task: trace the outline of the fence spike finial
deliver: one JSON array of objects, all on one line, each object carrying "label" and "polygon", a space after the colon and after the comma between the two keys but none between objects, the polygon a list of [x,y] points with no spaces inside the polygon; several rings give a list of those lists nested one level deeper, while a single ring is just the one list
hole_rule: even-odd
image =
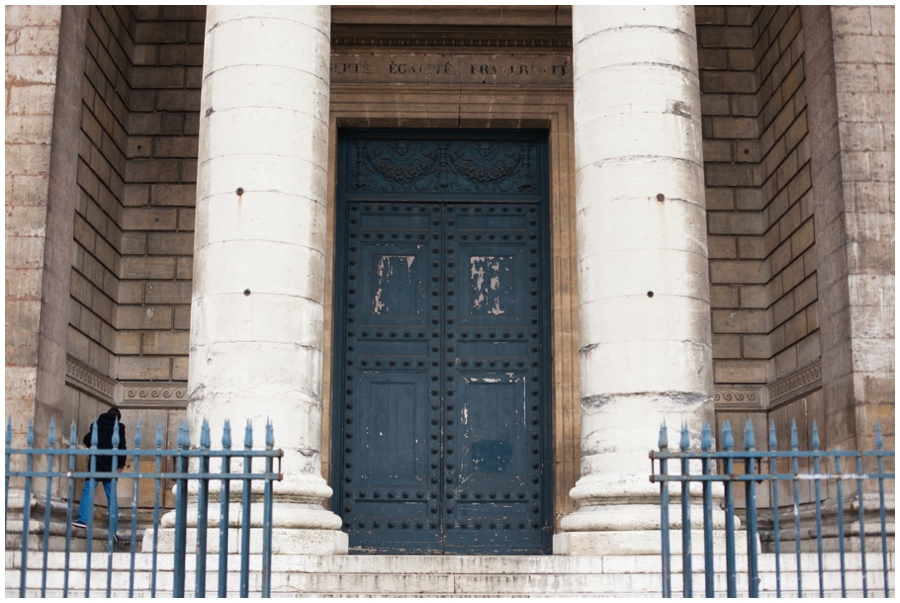
[{"label": "fence spike finial", "polygon": [[227,449],[231,449],[232,445],[232,436],[230,424],[230,420],[226,419],[224,423],[222,440],[222,444],[223,448]]},{"label": "fence spike finial", "polygon": [[93,421],[91,429],[91,440],[90,438],[91,445],[91,449],[97,449],[98,443],[98,430],[97,421]]},{"label": "fence spike finial", "polygon": [[274,440],[273,425],[270,419],[267,418],[266,429],[266,447],[270,450],[274,448]]},{"label": "fence spike finial", "polygon": [[748,419],[745,426],[744,437],[744,447],[746,451],[751,451],[755,450],[755,435],[752,423],[752,420]]},{"label": "fence spike finial", "polygon": [[797,428],[795,419],[792,419],[791,436],[791,446],[793,451],[797,451],[799,448]]},{"label": "fence spike finial", "polygon": [[33,448],[34,438],[33,419],[30,419],[29,422],[27,434],[26,439],[26,444],[28,448]]},{"label": "fence spike finial", "polygon": [[814,452],[815,451],[818,451],[820,446],[820,441],[819,434],[816,421],[814,419],[813,423],[812,442]]},{"label": "fence spike finial", "polygon": [[119,428],[119,420],[117,416],[114,420],[114,427],[112,436],[111,440],[112,448],[114,449],[118,449],[120,441]]},{"label": "fence spike finial", "polygon": [[252,429],[252,423],[250,419],[248,419],[246,424],[244,445],[245,449],[251,449],[253,440]]},{"label": "fence spike finial", "polygon": [[70,429],[70,437],[69,439],[70,443],[69,445],[70,449],[74,449],[76,447],[77,437],[77,428],[75,422],[73,418]]},{"label": "fence spike finial", "polygon": [[156,445],[157,449],[162,449],[163,441],[163,430],[162,421],[160,418],[158,421],[156,440]]},{"label": "fence spike finial", "polygon": [[687,452],[690,447],[690,436],[688,426],[686,422],[684,422],[682,428],[681,434],[680,447],[682,452]]},{"label": "fence spike finial", "polygon": [[666,450],[668,446],[667,429],[666,424],[664,419],[661,425],[659,435],[658,444],[659,450]]},{"label": "fence spike finial", "polygon": [[880,421],[876,421],[876,437],[875,441],[876,447],[879,452],[883,450],[883,439]]},{"label": "fence spike finial", "polygon": [[6,446],[11,448],[12,442],[12,418],[9,414],[8,419],[6,433]]},{"label": "fence spike finial", "polygon": [[769,451],[777,451],[777,441],[774,421],[770,421],[769,438]]},{"label": "fence spike finial", "polygon": [[211,445],[210,429],[208,419],[204,418],[201,427],[200,444],[200,448],[204,450],[208,450]]},{"label": "fence spike finial", "polygon": [[711,430],[708,422],[704,422],[702,427],[701,436],[701,450],[704,452],[709,452],[712,448],[712,443]]},{"label": "fence spike finial", "polygon": [[187,431],[187,423],[184,421],[180,421],[178,434],[177,441],[177,445],[179,449],[186,450],[189,445],[189,437]]},{"label": "fence spike finial", "polygon": [[49,429],[48,440],[48,448],[55,448],[55,422],[53,416],[51,418]]},{"label": "fence spike finial", "polygon": [[[119,420],[117,416],[114,420],[114,427],[112,436],[111,441],[112,449],[118,449],[120,441],[119,428]],[[112,460],[113,466],[113,470],[119,469],[123,468],[119,466],[120,457],[114,456]]]},{"label": "fence spike finial", "polygon": [[[135,445],[135,449],[140,449],[141,445],[141,422],[139,418],[136,423],[134,441]],[[136,462],[139,461],[136,457]]]},{"label": "fence spike finial", "polygon": [[734,447],[734,442],[732,430],[729,420],[725,420],[723,428],[723,440],[722,444],[725,451],[732,451]]}]

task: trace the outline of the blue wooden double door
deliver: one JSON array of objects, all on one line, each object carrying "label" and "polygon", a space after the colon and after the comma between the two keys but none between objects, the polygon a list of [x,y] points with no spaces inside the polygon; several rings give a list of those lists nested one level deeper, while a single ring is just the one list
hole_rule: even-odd
[{"label": "blue wooden double door", "polygon": [[339,137],[334,373],[333,510],[342,517],[352,552],[388,554],[538,554],[550,552],[552,528],[550,396],[547,140],[542,132],[403,130],[346,130]]}]

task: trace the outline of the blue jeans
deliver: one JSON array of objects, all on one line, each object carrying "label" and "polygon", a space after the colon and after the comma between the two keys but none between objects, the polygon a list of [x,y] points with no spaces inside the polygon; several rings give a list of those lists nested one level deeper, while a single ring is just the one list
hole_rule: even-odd
[{"label": "blue jeans", "polygon": [[[112,480],[106,479],[99,479],[94,481],[94,484],[99,483],[103,485],[107,497],[109,508],[109,528],[112,533],[116,533],[118,522],[118,509],[116,491],[116,486]],[[85,479],[84,486],[78,510],[78,520],[87,524],[89,516],[93,514],[93,508],[89,504],[92,481],[89,479]]]}]

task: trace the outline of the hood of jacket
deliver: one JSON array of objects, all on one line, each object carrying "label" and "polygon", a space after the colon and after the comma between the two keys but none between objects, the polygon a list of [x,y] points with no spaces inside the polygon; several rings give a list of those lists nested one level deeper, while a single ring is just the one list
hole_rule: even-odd
[{"label": "hood of jacket", "polygon": [[114,427],[116,419],[114,415],[104,413],[99,416],[97,420],[98,428],[105,427],[111,429]]}]

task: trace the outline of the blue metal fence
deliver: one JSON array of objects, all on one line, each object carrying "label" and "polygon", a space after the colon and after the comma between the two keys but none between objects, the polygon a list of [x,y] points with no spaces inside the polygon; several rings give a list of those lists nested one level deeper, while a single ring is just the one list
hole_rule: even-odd
[{"label": "blue metal fence", "polygon": [[[68,448],[57,448],[55,425],[51,419],[47,448],[35,448],[33,423],[29,422],[25,448],[12,448],[12,422],[9,418],[6,435],[6,526],[9,534],[10,480],[24,493],[19,595],[25,597],[29,552],[28,542],[31,522],[30,510],[33,491],[44,485],[44,506],[41,578],[41,597],[47,594],[48,555],[50,550],[51,501],[61,485],[66,495],[65,561],[62,595],[69,596],[69,570],[85,571],[84,596],[90,596],[94,520],[91,512],[87,527],[85,567],[70,567],[75,479],[90,480],[90,509],[99,480],[111,480],[114,492],[116,482],[131,483],[131,508],[129,597],[135,595],[135,570],[139,480],[154,480],[150,597],[157,596],[158,541],[161,504],[161,487],[166,480],[175,481],[174,584],[170,596],[183,597],[185,592],[188,520],[188,483],[197,481],[197,531],[195,597],[206,597],[206,570],[210,493],[210,483],[221,484],[219,534],[218,597],[226,596],[228,585],[229,505],[234,485],[241,488],[240,559],[240,596],[249,595],[250,567],[251,491],[253,482],[262,482],[263,497],[262,556],[262,597],[270,596],[273,481],[282,479],[281,466],[282,450],[274,450],[274,437],[271,422],[266,425],[265,450],[253,450],[253,431],[249,421],[246,427],[243,450],[233,449],[231,429],[228,420],[224,425],[221,450],[211,450],[209,424],[203,421],[198,449],[191,449],[187,423],[180,424],[176,450],[163,450],[163,430],[161,420],[156,429],[155,449],[142,449],[141,422],[136,425],[133,450],[98,449],[96,422],[93,429],[90,449],[77,449],[76,425],[71,426]],[[111,595],[116,536],[109,530],[107,541],[106,597]],[[96,471],[97,458],[112,456],[112,472]],[[122,457],[135,457],[134,470],[117,470]],[[139,459],[148,459],[156,465],[154,471],[141,471]],[[76,459],[87,456],[88,471],[76,471]],[[233,472],[232,461],[242,460],[243,468]],[[118,446],[118,425],[116,421],[112,444]],[[253,460],[262,460],[263,468],[254,472]],[[24,464],[25,470],[10,470]],[[219,459],[212,468],[210,459]],[[174,465],[175,471],[163,470]]]},{"label": "blue metal fence", "polygon": [[[781,552],[782,535],[787,533],[779,516],[779,488],[785,488],[792,499],[786,507],[791,517],[788,529],[792,528],[796,562],[789,570],[796,571],[797,596],[804,596],[801,555],[802,541],[813,530],[816,546],[819,596],[824,596],[823,529],[822,486],[828,484],[835,497],[842,596],[847,597],[846,577],[848,553],[845,546],[845,519],[859,522],[860,556],[863,596],[869,596],[871,590],[867,578],[866,516],[863,495],[877,484],[879,533],[884,595],[889,597],[887,521],[885,499],[885,480],[894,481],[894,473],[885,471],[885,459],[894,459],[894,451],[884,451],[881,427],[876,428],[876,451],[821,451],[817,425],[813,424],[812,451],[799,451],[796,423],[791,426],[791,451],[778,451],[774,423],[769,428],[768,450],[756,450],[753,425],[748,419],[744,433],[744,451],[735,451],[733,433],[728,421],[724,421],[720,452],[714,451],[709,424],[703,424],[700,451],[690,451],[690,434],[686,426],[681,429],[680,451],[669,451],[666,424],[660,428],[659,451],[650,454],[653,465],[652,482],[660,483],[663,597],[672,597],[671,526],[681,526],[683,597],[693,597],[691,484],[697,484],[692,495],[701,497],[703,541],[703,567],[706,598],[715,596],[713,522],[715,487],[724,489],[726,580],[727,596],[737,596],[736,491],[743,485],[746,504],[744,522],[746,528],[748,595],[757,598],[760,593],[759,548],[760,536],[758,499],[761,493],[767,492],[772,505],[771,532],[766,532],[774,547],[776,596],[782,596],[782,575],[784,568]],[[801,484],[812,482],[814,490],[812,503],[814,522],[802,527]],[[681,519],[670,523],[670,483],[679,484]],[[801,466],[811,464],[812,471],[801,471]],[[857,517],[853,518],[853,505],[858,507]],[[668,461],[677,461],[679,466],[671,467]],[[845,508],[851,509],[849,518],[845,518]],[[779,464],[791,468],[780,472]]]}]

